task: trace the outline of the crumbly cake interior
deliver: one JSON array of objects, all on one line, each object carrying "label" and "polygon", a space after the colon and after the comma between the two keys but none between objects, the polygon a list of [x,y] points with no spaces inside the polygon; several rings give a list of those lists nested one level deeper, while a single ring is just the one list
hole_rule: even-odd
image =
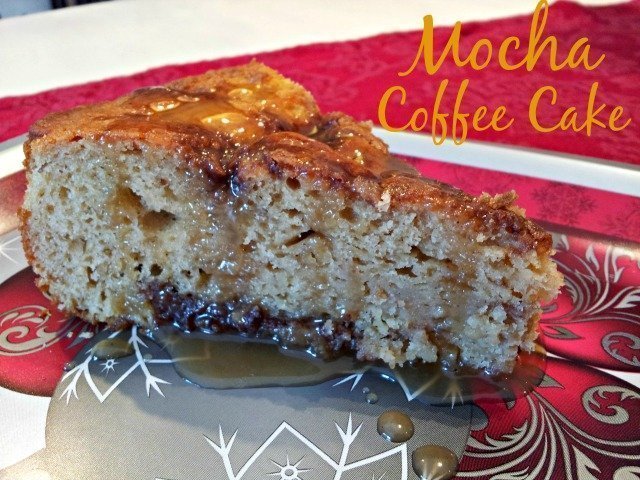
[{"label": "crumbly cake interior", "polygon": [[[360,176],[351,174],[349,191],[334,176],[316,175],[287,159],[313,156],[318,144],[340,154],[339,133],[325,138],[323,126],[344,122],[359,139],[369,128],[357,122],[323,118],[304,136],[278,127],[269,142],[247,142],[239,148],[225,147],[222,165],[229,175],[204,174],[201,161],[185,161],[181,150],[124,135],[107,139],[83,134],[71,141],[54,142],[55,148],[28,148],[29,185],[23,210],[25,243],[42,288],[66,310],[91,321],[120,325],[124,321],[152,327],[159,322],[176,322],[185,328],[212,331],[232,330],[273,337],[287,345],[310,347],[323,354],[351,349],[362,359],[381,359],[392,366],[409,361],[459,363],[494,373],[511,370],[519,348],[532,350],[541,301],[553,297],[561,281],[547,251],[540,248],[520,248],[501,231],[473,228],[474,223],[436,206],[427,209],[420,201],[393,202],[392,188],[376,190],[374,199],[359,193]],[[518,215],[508,198],[463,200],[482,212],[500,210],[501,215]],[[400,169],[398,183],[411,173]]]}]

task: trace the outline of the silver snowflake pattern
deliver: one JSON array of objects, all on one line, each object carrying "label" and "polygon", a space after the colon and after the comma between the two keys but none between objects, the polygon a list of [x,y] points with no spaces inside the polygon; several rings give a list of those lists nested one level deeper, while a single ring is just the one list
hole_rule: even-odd
[{"label": "silver snowflake pattern", "polygon": [[[91,348],[86,353],[86,359],[81,363],[69,371],[62,377],[61,383],[71,377],[71,380],[60,396],[60,398],[66,397],[67,405],[72,395],[78,400],[77,386],[81,378],[84,378],[87,384],[98,400],[103,403],[116,388],[130,375],[139,368],[145,377],[146,396],[150,396],[151,388],[164,398],[164,394],[159,386],[162,384],[169,384],[171,383],[151,374],[148,364],[163,363],[173,363],[172,359],[150,359],[142,353],[142,349],[148,349],[147,344],[139,337],[138,329],[135,325],[130,332],[129,342],[133,348],[133,354],[136,360],[130,368],[123,374],[104,392],[100,391],[94,381],[90,369],[91,363],[97,360],[94,356]],[[108,372],[116,363],[109,364],[109,360],[102,364],[103,370]],[[122,333],[120,332],[114,332],[107,338],[113,338]]]},{"label": "silver snowflake pattern", "polygon": [[[437,374],[427,378],[425,382],[418,385],[409,385],[400,372],[380,371],[376,373],[386,380],[398,384],[401,388],[408,402],[411,402],[423,394],[432,391],[435,384],[439,384],[440,390],[444,381],[446,387],[442,393],[441,402],[450,404],[451,408],[457,405],[462,405],[464,400],[459,382],[454,378],[448,378],[441,374]],[[362,371],[351,374],[341,379],[333,384],[334,387],[351,383],[350,390],[352,392],[360,382],[366,373],[372,369],[365,367]]]},{"label": "silver snowflake pattern", "polygon": [[0,243],[0,256],[5,258],[15,264],[18,263],[16,259],[18,255],[13,256],[8,252],[15,252],[19,255],[22,251],[20,240],[21,237],[19,235],[14,237]]},{"label": "silver snowflake pattern", "polygon": [[[290,434],[314,453],[334,471],[333,480],[342,480],[344,473],[367,466],[395,455],[399,456],[401,471],[399,480],[408,480],[408,451],[406,443],[399,444],[390,449],[363,459],[349,463],[347,461],[351,447],[361,431],[362,423],[354,428],[352,417],[350,413],[347,424],[344,430],[336,422],[335,425],[342,443],[341,457],[337,460],[325,452],[315,443],[285,421],[264,441],[238,471],[234,471],[231,459],[231,451],[238,434],[238,430],[234,431],[230,438],[226,439],[221,426],[219,425],[217,442],[205,436],[207,442],[221,458],[225,471],[227,480],[241,480],[253,465],[270,446],[276,440],[285,432]],[[274,472],[283,478],[293,480],[300,477],[292,476],[304,472],[298,466],[301,460],[292,465],[287,457],[287,463],[283,465],[276,464],[282,471]],[[157,476],[155,480],[167,480]],[[280,472],[284,472],[287,476],[282,476]]]},{"label": "silver snowflake pattern", "polygon": [[268,473],[268,475],[273,476],[279,476],[281,480],[303,480],[298,474],[310,471],[310,469],[299,468],[299,465],[303,462],[304,456],[297,462],[293,464],[291,463],[288,455],[286,455],[286,464],[281,465],[273,460],[270,461],[280,470],[276,471],[277,472]]},{"label": "silver snowflake pattern", "polygon": [[352,392],[362,379],[366,371],[362,371],[354,374],[352,374],[340,380],[333,385],[334,387],[343,384],[350,382],[352,382],[350,389]]},{"label": "silver snowflake pattern", "polygon": [[113,359],[109,359],[102,363],[101,364],[102,367],[103,365],[102,372],[105,372],[105,377],[111,371],[115,371],[114,367],[120,363]]}]

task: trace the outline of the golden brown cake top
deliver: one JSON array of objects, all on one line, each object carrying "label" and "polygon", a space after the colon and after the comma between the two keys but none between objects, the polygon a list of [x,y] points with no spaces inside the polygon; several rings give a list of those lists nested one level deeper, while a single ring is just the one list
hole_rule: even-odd
[{"label": "golden brown cake top", "polygon": [[498,243],[522,251],[534,249],[543,254],[551,250],[551,238],[544,230],[524,218],[513,204],[515,193],[509,193],[492,198],[486,195],[474,198],[453,187],[422,177],[409,164],[389,154],[386,144],[372,134],[370,124],[357,122],[341,112],[322,116],[310,92],[256,61],[245,65],[219,70],[178,80],[165,86],[141,89],[111,102],[81,107],[47,116],[32,127],[25,149],[27,168],[32,148],[44,151],[64,143],[90,139],[108,144],[123,142],[135,151],[150,148],[164,149],[192,164],[217,181],[227,181],[232,175],[241,180],[261,170],[270,174],[313,177],[322,181],[327,188],[337,188],[377,205],[383,198],[389,198],[388,209],[412,208],[421,205],[454,217],[464,228],[496,235]]}]

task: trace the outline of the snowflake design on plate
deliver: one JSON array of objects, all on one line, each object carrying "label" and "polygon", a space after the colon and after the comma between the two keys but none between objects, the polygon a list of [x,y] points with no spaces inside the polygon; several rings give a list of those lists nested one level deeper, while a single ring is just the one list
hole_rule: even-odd
[{"label": "snowflake design on plate", "polygon": [[286,463],[282,464],[282,465],[272,459],[271,461],[278,469],[278,471],[266,474],[272,476],[279,476],[281,480],[303,480],[299,475],[303,473],[311,471],[311,469],[305,469],[299,466],[304,461],[304,457],[303,457],[295,463],[291,463],[288,454],[286,457]]},{"label": "snowflake design on plate", "polygon": [[[291,434],[327,464],[334,471],[333,480],[341,480],[345,473],[382,460],[395,455],[399,455],[401,464],[401,477],[397,480],[408,480],[408,455],[407,444],[403,443],[380,453],[352,462],[347,462],[351,446],[356,440],[362,428],[362,423],[355,427],[350,413],[345,430],[338,423],[334,423],[339,434],[342,445],[340,456],[337,460],[329,455],[302,433],[285,421],[261,444],[253,454],[237,471],[233,469],[230,456],[233,446],[238,434],[237,430],[226,439],[221,426],[219,426],[217,442],[205,436],[207,442],[222,459],[227,480],[241,480],[256,461],[283,433],[287,432]],[[304,480],[298,475],[312,469],[298,468],[304,458],[292,465],[287,455],[286,463],[281,465],[271,460],[280,470],[276,472],[266,473],[266,475],[280,475],[280,480]],[[157,476],[155,480],[169,480]]]},{"label": "snowflake design on plate", "polygon": [[1,240],[0,242],[0,256],[17,265],[18,261],[17,259],[20,255],[22,253],[22,249],[20,241],[20,235]]},{"label": "snowflake design on plate", "polygon": [[[151,388],[160,395],[165,396],[159,385],[170,383],[154,375],[149,370],[149,364],[172,363],[172,359],[158,359],[150,358],[142,352],[150,347],[140,338],[138,326],[134,326],[130,331],[128,341],[132,346],[136,362],[124,372],[105,392],[101,392],[96,385],[90,368],[92,364],[99,361],[93,354],[93,348],[88,348],[85,360],[72,368],[62,376],[61,382],[70,381],[59,398],[66,397],[67,405],[73,395],[78,400],[78,394],[77,390],[79,381],[83,378],[98,400],[103,403],[118,386],[138,368],[143,374],[145,379],[145,387],[147,396],[151,395]],[[115,371],[115,366],[119,363],[111,359],[100,364],[103,372]],[[123,333],[121,332],[114,332],[107,338],[111,339]]]},{"label": "snowflake design on plate", "polygon": [[107,359],[106,361],[100,364],[103,367],[101,371],[106,373],[104,374],[107,375],[111,371],[115,371],[115,367],[120,362],[118,362],[114,359]]}]

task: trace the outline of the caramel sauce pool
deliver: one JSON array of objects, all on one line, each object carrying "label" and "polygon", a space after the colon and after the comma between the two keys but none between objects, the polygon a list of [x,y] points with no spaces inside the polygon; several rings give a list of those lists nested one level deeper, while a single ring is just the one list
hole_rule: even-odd
[{"label": "caramel sauce pool", "polygon": [[185,333],[170,329],[161,328],[153,332],[153,337],[172,357],[176,372],[184,379],[201,387],[221,389],[265,387],[270,386],[298,386],[318,384],[328,380],[352,373],[358,370],[358,364],[353,358],[345,356],[329,361],[320,360],[305,352],[285,350],[269,340],[248,339],[237,335],[216,335],[193,333]]},{"label": "caramel sauce pool", "polygon": [[134,351],[132,345],[126,340],[118,338],[108,338],[98,342],[92,349],[92,353],[97,359],[102,360],[116,359],[132,355]]},{"label": "caramel sauce pool", "polygon": [[[545,353],[541,346],[533,353],[521,353],[515,368],[511,374],[494,377],[484,376],[475,372],[452,372],[445,369],[439,364],[425,364],[392,369],[380,363],[359,362],[353,356],[343,355],[331,360],[322,360],[305,351],[282,348],[270,339],[259,339],[233,334],[214,334],[199,332],[185,332],[167,325],[150,332],[151,338],[164,348],[173,360],[174,368],[181,377],[201,387],[222,389],[279,386],[301,386],[317,384],[354,373],[366,372],[394,382],[400,378],[409,389],[423,391],[416,399],[424,404],[451,406],[470,403],[477,400],[511,401],[526,395],[539,385],[544,375]],[[378,422],[378,433],[391,441],[411,435],[412,421],[401,412],[391,411],[384,414]],[[118,343],[115,347],[111,344],[101,344],[104,340],[95,346],[103,349],[108,345],[115,350],[125,352],[127,348],[126,342]],[[373,402],[367,394],[367,403],[376,403],[377,397]]]}]

